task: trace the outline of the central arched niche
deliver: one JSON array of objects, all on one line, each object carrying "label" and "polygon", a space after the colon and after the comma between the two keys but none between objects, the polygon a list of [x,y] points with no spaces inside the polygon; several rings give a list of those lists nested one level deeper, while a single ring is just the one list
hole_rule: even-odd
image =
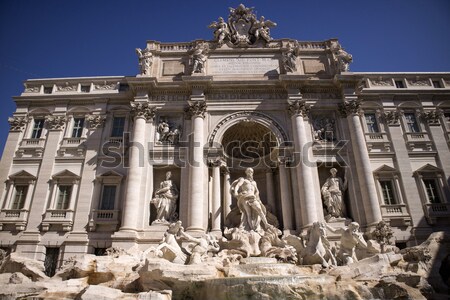
[{"label": "central arched niche", "polygon": [[278,146],[276,137],[269,128],[252,120],[243,120],[233,125],[225,131],[221,141],[224,153],[228,160],[235,160],[248,163],[252,166],[252,162],[256,163],[252,167],[255,167],[264,160],[267,164],[268,161],[274,153],[277,146]]}]

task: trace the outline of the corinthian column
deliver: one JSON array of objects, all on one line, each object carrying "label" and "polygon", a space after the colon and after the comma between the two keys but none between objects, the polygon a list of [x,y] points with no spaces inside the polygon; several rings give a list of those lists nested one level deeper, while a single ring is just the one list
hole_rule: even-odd
[{"label": "corinthian column", "polygon": [[[317,203],[319,202],[316,197],[320,196],[320,192],[314,189],[314,181],[312,167],[312,163],[310,159],[312,156],[312,151],[310,146],[308,146],[308,139],[307,135],[312,133],[305,130],[304,119],[307,115],[309,111],[309,107],[304,102],[299,92],[289,95],[288,103],[289,105],[289,112],[291,116],[291,121],[293,125],[294,137],[294,144],[296,156],[296,167],[297,179],[299,182],[299,198],[302,215],[295,218],[301,218],[301,222],[296,222],[303,227],[309,226],[314,222],[319,221]],[[294,192],[294,201],[297,200]]]},{"label": "corinthian column", "polygon": [[353,151],[355,155],[355,163],[358,167],[357,168],[358,181],[360,186],[362,199],[368,227],[382,220],[381,212],[377,196],[376,186],[372,172],[369,156],[359,114],[360,103],[357,99],[357,97],[352,95],[353,96],[345,96],[344,102],[340,106],[342,114],[347,117],[351,136]]},{"label": "corinthian column", "polygon": [[204,120],[206,109],[206,104],[204,100],[197,100],[195,101],[189,101],[189,105],[186,111],[191,117],[192,123],[192,137],[190,140],[190,146],[191,160],[189,164],[190,172],[189,198],[187,231],[195,231],[204,232],[204,207],[205,191],[204,182],[205,174],[203,156],[204,130]]},{"label": "corinthian column", "polygon": [[223,162],[219,159],[214,159],[209,162],[212,167],[212,200],[211,211],[212,215],[211,216],[211,232],[216,232],[221,233],[221,204],[220,181],[220,168]]},{"label": "corinthian column", "polygon": [[141,198],[141,185],[143,173],[146,167],[146,154],[144,149],[147,122],[153,122],[156,110],[156,107],[151,107],[145,102],[132,102],[131,105],[134,118],[134,125],[132,133],[132,144],[129,148],[129,167],[127,179],[125,199],[123,210],[122,225],[119,231],[136,231],[139,223],[140,212],[143,210]]}]

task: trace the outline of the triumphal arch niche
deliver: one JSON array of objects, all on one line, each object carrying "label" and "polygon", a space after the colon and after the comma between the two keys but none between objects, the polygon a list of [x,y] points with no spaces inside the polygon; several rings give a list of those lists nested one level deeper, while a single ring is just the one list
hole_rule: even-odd
[{"label": "triumphal arch niche", "polygon": [[[146,48],[136,50],[139,58],[140,74],[128,80],[129,87],[135,92],[134,105],[151,117],[154,143],[148,152],[154,160],[150,166],[153,177],[153,194],[142,201],[150,205],[150,214],[144,225],[150,231],[165,222],[181,220],[187,231],[221,233],[224,229],[241,225],[244,212],[239,206],[239,199],[233,192],[233,184],[251,168],[251,176],[258,187],[262,208],[269,223],[287,232],[300,232],[318,220],[343,224],[352,220],[359,222],[363,228],[381,221],[381,215],[372,175],[356,172],[355,160],[369,164],[367,150],[356,147],[351,153],[344,146],[349,137],[359,105],[354,93],[358,87],[358,80],[350,77],[343,81],[335,80],[348,71],[352,58],[335,39],[319,42],[304,42],[291,39],[273,39],[271,33],[277,23],[262,17],[258,17],[252,9],[241,4],[236,8],[230,8],[228,18],[220,17],[209,25],[213,32],[213,40],[200,40],[184,43],[162,43],[148,40]],[[163,202],[158,196],[164,186],[171,186],[173,196]],[[135,120],[134,131],[144,130],[146,122]],[[140,183],[128,181],[128,190],[140,189]],[[122,228],[129,229],[125,216]],[[125,205],[124,215],[132,217]],[[165,205],[171,205],[170,209],[163,210]],[[129,161],[133,161],[132,150]]]}]

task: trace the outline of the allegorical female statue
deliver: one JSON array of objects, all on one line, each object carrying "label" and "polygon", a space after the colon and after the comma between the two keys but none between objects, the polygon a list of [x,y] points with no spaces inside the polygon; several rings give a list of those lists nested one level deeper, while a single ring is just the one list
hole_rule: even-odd
[{"label": "allegorical female statue", "polygon": [[347,188],[347,179],[345,175],[344,181],[339,177],[336,176],[337,172],[337,169],[333,168],[330,171],[331,175],[326,181],[322,187],[321,192],[323,197],[324,203],[327,209],[327,213],[326,218],[328,220],[332,218],[338,219],[341,218],[345,218],[345,208],[343,200],[343,193]]},{"label": "allegorical female statue", "polygon": [[177,187],[171,179],[171,173],[169,170],[166,174],[166,179],[160,183],[160,188],[156,190],[155,194],[155,198],[151,199],[151,203],[155,205],[157,212],[157,214],[155,222],[169,222],[173,220],[175,216],[176,204],[179,194]]}]

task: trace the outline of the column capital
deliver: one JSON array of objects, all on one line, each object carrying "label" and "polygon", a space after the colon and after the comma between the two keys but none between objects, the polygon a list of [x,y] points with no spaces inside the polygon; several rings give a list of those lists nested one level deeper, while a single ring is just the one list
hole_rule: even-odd
[{"label": "column capital", "polygon": [[154,107],[150,106],[147,102],[130,102],[131,110],[135,118],[142,118],[144,119],[148,122],[153,121],[154,118],[156,113],[156,107]]},{"label": "column capital", "polygon": [[86,119],[89,123],[89,127],[92,129],[95,129],[103,127],[105,123],[106,119],[106,115],[88,115],[87,117],[86,115]]},{"label": "column capital", "polygon": [[400,125],[400,122],[399,122],[401,114],[398,110],[384,110],[382,114],[382,117],[388,126],[396,126]]},{"label": "column capital", "polygon": [[208,164],[213,167],[220,167],[225,165],[225,164],[222,158],[220,157],[214,157],[216,158],[212,158],[208,159]]},{"label": "column capital", "polygon": [[351,115],[358,114],[360,113],[361,102],[355,97],[351,97],[347,98],[347,96],[344,101],[344,102],[339,104],[339,110],[341,114],[343,117],[347,117]]},{"label": "column capital", "polygon": [[433,110],[426,110],[422,112],[419,113],[419,115],[428,125],[433,126],[439,126],[440,124],[440,119],[442,115],[443,114],[441,110],[437,109]]},{"label": "column capital", "polygon": [[308,115],[310,108],[308,105],[306,105],[305,101],[299,100],[296,100],[292,101],[288,101],[288,111],[291,116],[295,116],[299,115],[300,116],[305,117]]},{"label": "column capital", "polygon": [[188,101],[188,106],[185,110],[186,114],[191,117],[199,117],[204,118],[205,116],[206,110],[207,108],[206,101],[198,100],[196,101]]},{"label": "column capital", "polygon": [[49,130],[62,130],[64,127],[67,121],[67,116],[55,116],[50,115],[46,116],[46,122],[49,127]]},{"label": "column capital", "polygon": [[25,116],[14,116],[8,118],[8,122],[10,126],[10,131],[22,131],[27,123],[28,123],[28,118]]}]

